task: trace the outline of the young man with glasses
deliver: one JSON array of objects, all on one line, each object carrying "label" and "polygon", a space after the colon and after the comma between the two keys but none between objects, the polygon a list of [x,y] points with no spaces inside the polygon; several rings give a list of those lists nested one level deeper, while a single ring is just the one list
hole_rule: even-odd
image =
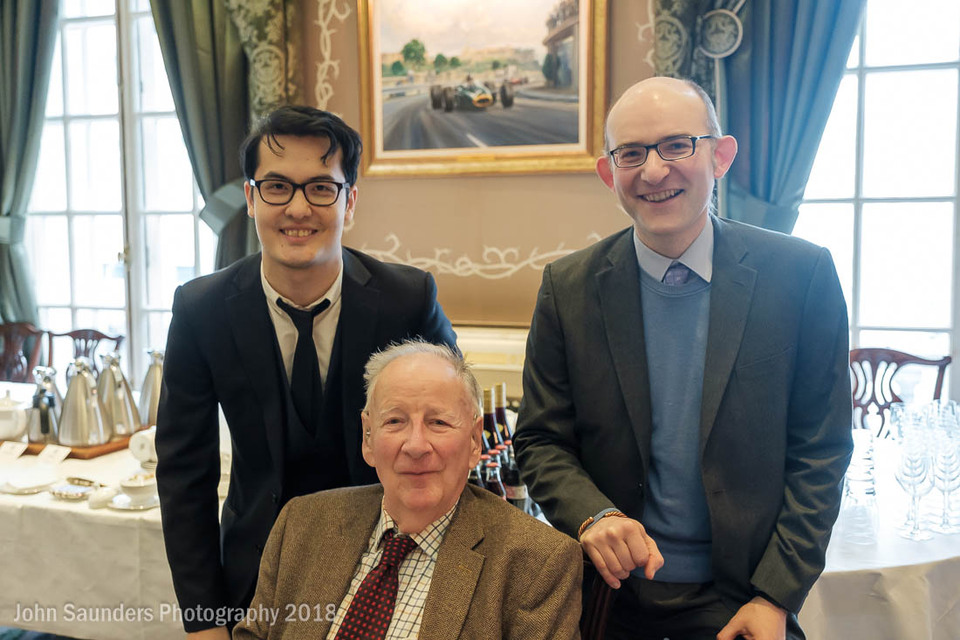
[{"label": "young man with glasses", "polygon": [[604,579],[619,592],[609,620],[607,638],[799,640],[804,637],[795,615],[824,565],[826,547],[839,507],[841,482],[852,450],[846,307],[829,252],[803,241],[712,216],[713,189],[736,157],[737,141],[721,133],[711,99],[695,83],[669,78],[651,78],[628,89],[610,111],[606,125],[607,154],[597,159],[596,172],[634,224],[628,229],[546,267],[529,335],[523,378],[524,395],[514,444],[524,480],[551,523],[578,539]]},{"label": "young man with glasses", "polygon": [[[228,637],[227,625],[240,619],[252,598],[260,557],[273,522],[288,499],[320,490],[376,482],[376,476],[361,455],[360,414],[364,401],[362,368],[372,352],[412,336],[455,347],[455,335],[436,298],[436,286],[430,274],[410,267],[385,264],[342,245],[343,227],[352,220],[357,202],[357,173],[361,151],[360,136],[334,114],[307,107],[282,107],[258,123],[241,148],[248,213],[254,220],[263,251],[177,289],[164,364],[164,380],[157,426],[158,481],[167,553],[186,630],[204,637]],[[230,488],[218,523],[217,485],[219,481],[218,406],[227,420],[233,448]]]}]

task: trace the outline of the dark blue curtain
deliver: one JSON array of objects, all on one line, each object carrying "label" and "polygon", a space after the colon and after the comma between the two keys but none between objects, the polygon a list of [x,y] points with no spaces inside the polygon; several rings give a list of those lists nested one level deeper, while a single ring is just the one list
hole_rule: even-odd
[{"label": "dark blue curtain", "polygon": [[739,140],[740,152],[728,175],[728,196],[726,215],[731,218],[786,233],[792,231],[806,184],[858,27],[865,0],[747,0],[743,7],[744,39],[739,50],[726,60],[725,107],[727,131]]},{"label": "dark blue curtain", "polygon": [[58,22],[59,0],[3,0],[0,4],[0,135],[0,322],[24,321],[37,324],[38,316],[32,280],[23,243],[27,207],[33,185],[38,157]]}]

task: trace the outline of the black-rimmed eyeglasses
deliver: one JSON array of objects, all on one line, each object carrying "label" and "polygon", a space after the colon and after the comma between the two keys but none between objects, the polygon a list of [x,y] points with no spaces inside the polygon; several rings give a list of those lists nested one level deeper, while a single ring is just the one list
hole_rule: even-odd
[{"label": "black-rimmed eyeglasses", "polygon": [[646,145],[631,143],[622,145],[608,152],[615,165],[620,168],[632,168],[641,166],[646,162],[650,150],[655,149],[660,157],[666,161],[675,161],[690,157],[695,154],[697,141],[704,139],[712,139],[717,136],[709,135],[695,136],[676,136],[668,138],[654,144]]},{"label": "black-rimmed eyeglasses", "polygon": [[328,180],[315,180],[304,183],[297,183],[281,179],[272,178],[260,180],[249,179],[249,184],[255,187],[265,203],[273,205],[284,205],[290,203],[297,190],[302,190],[308,203],[315,206],[330,206],[337,201],[342,190],[346,187],[347,183]]}]

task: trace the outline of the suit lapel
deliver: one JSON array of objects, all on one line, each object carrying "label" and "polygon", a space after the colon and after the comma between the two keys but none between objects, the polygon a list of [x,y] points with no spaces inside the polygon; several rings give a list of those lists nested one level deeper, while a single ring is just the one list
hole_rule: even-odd
[{"label": "suit lapel", "polygon": [[475,549],[484,538],[482,523],[474,508],[475,498],[467,487],[463,492],[458,510],[452,521],[439,550],[429,593],[425,603],[419,640],[456,640],[460,635],[479,580],[485,557]]},{"label": "suit lapel", "polygon": [[260,260],[258,255],[255,259],[251,258],[239,269],[234,281],[234,291],[226,297],[225,303],[228,311],[228,319],[235,343],[246,374],[261,406],[269,449],[278,477],[283,477],[283,430],[280,420],[283,415],[280,392],[282,381],[273,376],[266,375],[265,363],[276,363],[275,332],[269,313],[260,277]]},{"label": "suit lapel", "polygon": [[735,228],[719,219],[712,217],[715,232],[713,270],[710,298],[709,325],[705,359],[701,411],[701,450],[705,444],[713,425],[740,347],[753,294],[757,271],[741,263],[747,252]]},{"label": "suit lapel", "polygon": [[363,398],[362,376],[367,354],[372,352],[376,344],[376,331],[379,306],[379,292],[372,283],[371,275],[364,265],[350,253],[343,250],[343,266],[344,274],[339,329],[341,341],[341,396],[344,415],[344,437],[346,458],[351,471],[351,477],[360,477],[352,471],[355,464],[366,464],[361,460],[359,430],[348,426],[356,424],[357,416],[349,416],[345,413],[364,405]]},{"label": "suit lapel", "polygon": [[650,390],[645,348],[642,317],[639,268],[630,227],[614,245],[608,254],[609,266],[599,271],[596,276],[602,316],[609,350],[620,385],[623,398],[638,445],[645,470],[648,466],[649,445],[652,423],[650,407]]}]

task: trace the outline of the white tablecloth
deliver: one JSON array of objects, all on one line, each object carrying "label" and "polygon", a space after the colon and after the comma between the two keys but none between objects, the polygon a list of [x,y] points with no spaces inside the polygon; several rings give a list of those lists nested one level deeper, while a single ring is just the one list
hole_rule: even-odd
[{"label": "white tablecloth", "polygon": [[[960,640],[960,534],[947,535],[935,534],[931,540],[917,542],[900,537],[896,531],[905,519],[907,499],[894,477],[898,451],[892,442],[884,441],[876,445],[877,479],[877,495],[880,519],[878,541],[873,545],[852,544],[844,538],[842,515],[828,549],[825,571],[813,588],[799,616],[801,625],[809,640]],[[940,498],[939,491],[930,497]]]},{"label": "white tablecloth", "polygon": [[[159,639],[183,637],[170,574],[164,551],[159,508],[139,512],[89,508],[86,502],[65,502],[46,492],[27,496],[0,494],[0,625],[48,632],[94,640]],[[61,477],[78,476],[115,486],[121,479],[140,471],[140,466],[127,449],[88,461],[67,459],[60,464]],[[0,466],[0,476],[12,468],[37,464],[36,456],[23,456],[13,465]]]}]

